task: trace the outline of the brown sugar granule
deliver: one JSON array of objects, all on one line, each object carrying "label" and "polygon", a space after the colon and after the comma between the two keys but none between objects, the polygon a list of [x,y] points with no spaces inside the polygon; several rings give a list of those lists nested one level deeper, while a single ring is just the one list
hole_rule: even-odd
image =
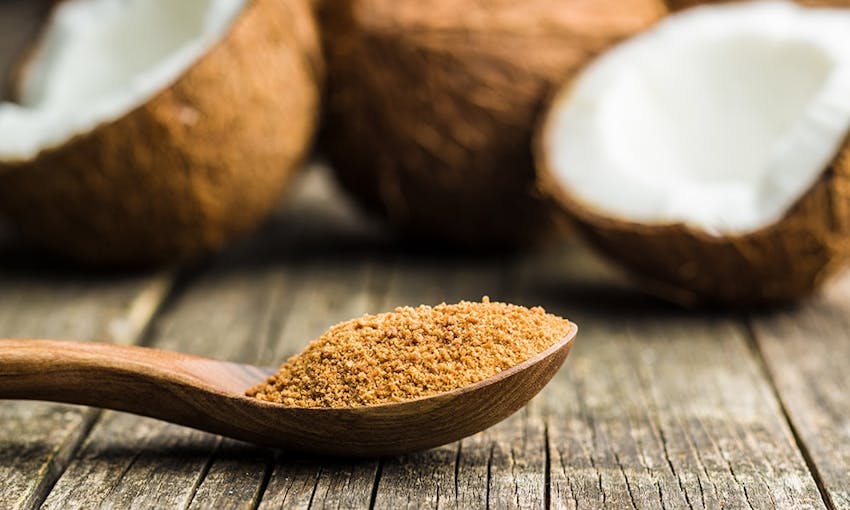
[{"label": "brown sugar granule", "polygon": [[263,400],[301,407],[350,407],[395,402],[448,391],[475,383],[513,366],[546,349],[564,337],[572,327],[569,321],[548,313],[539,307],[530,308],[491,301],[485,297],[480,303],[463,301],[457,304],[396,308],[393,312],[366,316],[338,324],[314,341],[301,353],[289,359],[276,374],[263,383],[247,391],[247,395]]}]

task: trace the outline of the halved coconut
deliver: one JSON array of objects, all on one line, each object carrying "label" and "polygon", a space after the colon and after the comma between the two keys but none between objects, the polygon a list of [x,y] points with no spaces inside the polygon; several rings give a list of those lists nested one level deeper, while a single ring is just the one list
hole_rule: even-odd
[{"label": "halved coconut", "polygon": [[617,41],[644,29],[667,12],[662,0],[536,0],[520,2],[505,0],[431,0],[400,2],[393,0],[325,0],[322,15],[329,82],[325,136],[332,163],[342,183],[370,206],[386,215],[402,232],[468,245],[522,243],[549,227],[549,211],[536,192],[530,141],[536,119],[553,86],[580,69],[589,59]]},{"label": "halved coconut", "polygon": [[549,109],[538,137],[538,161],[543,188],[565,209],[592,244],[636,274],[657,283],[681,300],[752,304],[789,300],[808,294],[846,261],[850,252],[850,150],[846,141],[850,123],[850,10],[803,8],[790,3],[768,2],[702,7],[669,17],[653,29],[610,50],[566,84]]},{"label": "halved coconut", "polygon": [[320,44],[308,0],[68,0],[57,4],[37,44],[28,53],[17,79],[18,102],[0,104],[0,209],[24,234],[53,249],[85,261],[119,265],[137,265],[190,258],[219,247],[235,235],[255,226],[270,211],[309,145],[315,126],[319,100]]}]

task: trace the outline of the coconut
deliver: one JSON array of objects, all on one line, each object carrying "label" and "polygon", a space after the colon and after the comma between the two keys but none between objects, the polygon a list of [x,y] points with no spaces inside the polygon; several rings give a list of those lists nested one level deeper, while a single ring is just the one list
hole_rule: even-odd
[{"label": "coconut", "polygon": [[537,158],[543,190],[556,201],[596,248],[665,294],[686,303],[709,302],[737,305],[756,305],[793,300],[809,294],[846,263],[850,250],[850,149],[846,140],[850,126],[850,10],[803,8],[790,3],[770,2],[720,5],[690,10],[671,16],[651,30],[608,51],[562,87],[546,114],[537,138]]},{"label": "coconut", "polygon": [[535,174],[530,146],[535,121],[553,86],[583,66],[590,58],[617,41],[642,30],[667,12],[661,0],[535,0],[524,2],[500,0],[398,2],[393,0],[327,0],[321,12],[329,80],[324,143],[340,181],[366,204],[384,215],[404,233],[444,240],[468,246],[520,243],[536,237],[550,226],[550,211],[535,189]]},{"label": "coconut", "polygon": [[83,261],[113,265],[142,265],[188,259],[223,246],[232,237],[254,227],[270,212],[309,146],[318,112],[321,48],[310,4],[305,0],[67,0],[56,5],[35,45],[26,52],[15,82],[16,101],[0,104],[0,210],[22,233],[45,246]]}]

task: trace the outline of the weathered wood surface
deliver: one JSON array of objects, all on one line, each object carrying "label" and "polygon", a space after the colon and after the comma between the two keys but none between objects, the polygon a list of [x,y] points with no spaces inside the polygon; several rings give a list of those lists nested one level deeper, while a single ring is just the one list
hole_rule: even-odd
[{"label": "weathered wood surface", "polygon": [[571,315],[583,328],[571,364],[543,396],[549,447],[551,504],[556,507],[717,508],[820,508],[823,504],[814,482],[796,448],[780,408],[748,344],[747,330],[734,317],[686,313],[617,286],[615,279],[593,279],[592,262],[575,253],[550,260],[560,267],[568,259],[574,267],[571,274],[540,261],[527,265],[530,274],[513,278],[524,288],[521,301],[546,303],[550,309]]},{"label": "weathered wood surface", "polygon": [[[561,374],[528,407],[491,429],[451,445],[401,457],[353,461],[307,457],[259,448],[211,435],[121,413],[42,403],[0,402],[0,508],[180,507],[185,508],[392,508],[407,507],[506,508],[850,508],[850,378],[844,366],[850,357],[850,279],[840,281],[819,298],[797,308],[747,317],[735,313],[684,312],[641,295],[578,247],[553,247],[527,255],[449,255],[434,249],[398,246],[330,191],[322,171],[311,171],[276,218],[254,236],[209,262],[173,274],[97,275],[37,257],[6,236],[0,242],[0,336],[38,336],[138,343],[245,362],[275,364],[296,352],[333,322],[399,305],[491,297],[530,305],[541,304],[580,323],[579,341]],[[0,71],[31,28],[43,1],[0,0]]]},{"label": "weathered wood surface", "polygon": [[583,328],[568,365],[531,405],[499,425],[455,444],[401,457],[356,461],[304,457],[262,449],[187,429],[111,411],[101,413],[67,453],[70,459],[44,502],[47,508],[129,507],[254,508],[361,507],[389,508],[410,507],[622,508],[824,508],[824,501],[797,445],[745,321],[734,314],[707,315],[680,311],[634,292],[582,250],[567,246],[521,257],[451,256],[396,247],[370,226],[352,219],[343,202],[321,200],[327,187],[321,171],[313,169],[279,216],[257,235],[199,268],[187,270],[143,339],[147,345],[254,363],[284,360],[331,324],[371,310],[384,310],[400,304],[490,297],[543,306],[576,320]]},{"label": "weathered wood surface", "polygon": [[[3,249],[0,260],[0,334],[4,337],[36,337],[101,340],[120,343],[130,343],[138,341],[149,319],[167,293],[170,277],[166,275],[102,278],[95,278],[68,271],[37,272],[29,254],[13,253]],[[41,502],[100,414],[98,410],[54,404],[0,401],[0,508],[35,507]]]},{"label": "weathered wood surface", "polygon": [[758,316],[752,319],[753,334],[770,376],[812,469],[819,478],[828,504],[835,508],[850,508],[850,371],[847,366],[850,359],[850,279],[843,279],[830,286],[822,295],[805,306],[770,315]]}]

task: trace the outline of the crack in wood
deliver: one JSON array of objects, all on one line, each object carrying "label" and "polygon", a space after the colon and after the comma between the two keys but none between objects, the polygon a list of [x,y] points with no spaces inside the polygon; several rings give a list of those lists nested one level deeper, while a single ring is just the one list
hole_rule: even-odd
[{"label": "crack in wood", "polygon": [[459,478],[460,462],[462,454],[462,447],[463,441],[461,440],[457,442],[457,450],[454,463],[454,491],[455,501],[459,500]]},{"label": "crack in wood", "polygon": [[368,506],[369,510],[374,510],[375,508],[378,492],[383,472],[384,464],[384,460],[383,458],[379,460],[377,469],[375,475],[370,496],[369,504]]},{"label": "crack in wood", "polygon": [[678,485],[690,509],[694,509],[691,503],[686,489],[685,488],[682,480],[676,469],[670,456],[668,444],[666,436],[664,432],[663,427],[659,426],[658,429],[659,437],[661,441],[662,449],[668,467],[678,483]]},{"label": "crack in wood", "polygon": [[495,451],[496,445],[492,444],[489,450],[489,454],[487,462],[486,493],[485,503],[485,507],[489,509],[490,507],[490,499],[492,479],[492,469],[493,459]]},{"label": "crack in wood", "polygon": [[216,454],[219,450],[222,442],[222,438],[218,437],[215,442],[215,445],[208,458],[198,475],[198,476],[190,493],[185,506],[184,509],[189,509],[196,496],[199,489],[209,473],[215,458]]},{"label": "crack in wood", "polygon": [[92,408],[85,411],[82,421],[76,433],[69,435],[59,448],[45,461],[45,467],[37,476],[37,484],[30,494],[28,499],[22,502],[22,508],[36,509],[42,506],[56,482],[60,478],[71,459],[85,441],[89,433],[102,414],[101,410]]},{"label": "crack in wood", "polygon": [[550,449],[549,426],[548,419],[544,419],[544,459],[545,464],[544,469],[544,506],[547,510],[551,508],[551,456]]},{"label": "crack in wood", "polygon": [[[629,478],[621,461],[620,460],[619,455],[615,452],[613,452],[614,459],[625,482],[630,501],[633,508],[637,510],[638,506],[633,492],[630,484]],[[663,508],[663,502],[662,505]]]},{"label": "crack in wood", "polygon": [[273,472],[276,459],[278,455],[275,455],[265,463],[262,481],[256,493],[256,496],[251,506],[251,510],[256,510],[258,509],[267,489]]},{"label": "crack in wood", "polygon": [[307,506],[308,509],[313,507],[313,503],[319,483],[323,470],[321,466],[316,470],[316,473],[314,483]]},{"label": "crack in wood", "polygon": [[837,507],[830,492],[827,488],[822,474],[798,428],[792,418],[785,401],[773,377],[766,359],[757,339],[757,335],[752,322],[753,318],[749,317],[744,320],[747,333],[748,346],[754,357],[758,361],[760,370],[768,384],[771,392],[778,404],[783,417],[792,435],[793,440],[809,471],[814,480],[825,507],[830,510],[836,510]]}]

